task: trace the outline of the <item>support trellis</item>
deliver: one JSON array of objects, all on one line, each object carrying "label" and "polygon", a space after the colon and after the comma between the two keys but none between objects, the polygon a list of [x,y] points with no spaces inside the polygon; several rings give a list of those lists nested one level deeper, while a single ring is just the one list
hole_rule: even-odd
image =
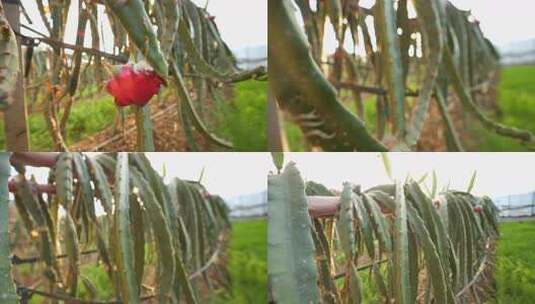
[{"label": "support trellis", "polygon": [[[470,115],[470,123],[479,123],[489,131],[518,140],[526,144],[532,144],[535,138],[529,131],[503,125],[490,119],[477,103],[473,93],[483,85],[491,82],[499,67],[499,55],[490,41],[484,37],[477,21],[471,21],[469,12],[460,10],[448,1],[436,0],[377,0],[371,9],[361,7],[358,0],[332,0],[320,1],[298,0],[269,0],[269,64],[270,82],[280,107],[290,115],[300,128],[309,144],[327,151],[366,151],[413,150],[418,141],[433,98],[437,101],[444,124],[449,149],[459,151],[464,149],[450,117],[447,98],[451,86],[464,111]],[[327,24],[332,24],[338,46],[326,68],[323,46]],[[376,122],[365,121],[363,104],[365,95],[376,95]],[[355,103],[356,114],[342,103],[342,96],[350,94]],[[409,5],[416,11],[417,18],[409,18]],[[414,76],[420,89],[414,91],[407,89],[415,81]],[[365,50],[364,56],[354,52],[358,47]],[[346,42],[350,42],[354,49],[345,50]],[[297,13],[303,18],[303,24],[298,22]],[[420,49],[424,58],[415,55]],[[410,97],[417,97],[413,103]],[[375,36],[370,35],[373,28]]]},{"label": "support trellis", "polygon": [[370,299],[365,300],[364,283],[372,286],[378,302],[403,303],[482,303],[495,295],[493,275],[495,244],[498,237],[497,218],[498,210],[489,197],[478,197],[466,192],[447,190],[433,198],[421,190],[419,183],[409,178],[406,182],[373,187],[365,191],[350,183],[345,183],[341,192],[333,192],[322,185],[312,182],[305,183],[294,163],[288,163],[282,173],[268,176],[268,206],[269,210],[268,253],[268,271],[274,301],[284,303],[299,299],[308,303],[368,303]]},{"label": "support trellis", "polygon": [[[151,166],[145,155],[141,153],[102,154],[95,156],[65,152],[61,153],[1,153],[0,157],[5,158],[5,165],[9,168],[9,160],[19,173],[8,183],[9,171],[3,172],[2,187],[5,191],[2,205],[6,212],[1,213],[5,216],[0,222],[7,230],[1,230],[1,240],[7,242],[11,239],[16,244],[19,239],[28,237],[31,250],[24,252],[38,252],[36,256],[22,256],[10,253],[9,244],[1,244],[2,254],[0,271],[10,273],[10,265],[38,264],[42,272],[41,285],[28,287],[3,275],[0,281],[6,292],[11,292],[6,286],[17,286],[18,300],[27,301],[34,295],[80,303],[137,303],[142,300],[155,298],[162,303],[176,303],[180,301],[195,303],[199,302],[198,285],[203,283],[209,288],[228,279],[228,274],[219,261],[223,255],[229,226],[228,209],[220,196],[209,194],[200,183],[174,178],[166,185],[161,177]],[[82,256],[92,256],[98,260],[98,264],[108,275],[114,295],[113,299],[78,298],[78,285],[91,286],[91,282],[80,273]],[[7,194],[9,190],[14,193],[19,222],[23,228],[16,237],[7,235],[8,214]],[[25,165],[50,168],[48,184],[39,185],[25,176]],[[157,284],[151,294],[142,293],[141,286]],[[143,274],[155,270],[156,276],[154,282],[149,282]],[[15,304],[17,298],[11,288],[12,293],[1,296]],[[151,250],[155,262],[146,259],[146,250]]]}]

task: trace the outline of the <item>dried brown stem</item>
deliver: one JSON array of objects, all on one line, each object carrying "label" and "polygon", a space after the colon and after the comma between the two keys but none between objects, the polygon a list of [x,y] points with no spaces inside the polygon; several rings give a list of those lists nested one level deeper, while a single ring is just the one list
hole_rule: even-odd
[{"label": "dried brown stem", "polygon": [[[31,38],[24,35],[20,33],[15,34],[26,39],[33,39],[44,43],[49,45],[53,47],[74,50],[83,52],[91,55],[98,56],[105,58],[124,64],[128,62],[128,58],[124,56],[112,54],[95,49],[70,44],[48,37],[44,36],[45,35],[38,32],[36,32],[43,36],[39,37],[35,38]],[[28,27],[23,25],[26,29]]]}]

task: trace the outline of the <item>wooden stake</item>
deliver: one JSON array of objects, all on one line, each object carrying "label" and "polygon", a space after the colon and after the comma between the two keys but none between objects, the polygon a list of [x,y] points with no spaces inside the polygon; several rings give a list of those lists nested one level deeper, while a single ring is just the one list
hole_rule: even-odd
[{"label": "wooden stake", "polygon": [[[14,92],[14,102],[4,111],[4,120],[6,143],[6,149],[9,151],[29,151],[29,144],[27,118],[27,109],[24,94],[22,68],[22,54],[20,44],[20,38],[17,38],[19,43],[19,68],[20,66],[18,78]],[[11,26],[15,32],[20,32],[20,9],[18,4],[14,4],[10,1],[3,1],[7,19]]]}]

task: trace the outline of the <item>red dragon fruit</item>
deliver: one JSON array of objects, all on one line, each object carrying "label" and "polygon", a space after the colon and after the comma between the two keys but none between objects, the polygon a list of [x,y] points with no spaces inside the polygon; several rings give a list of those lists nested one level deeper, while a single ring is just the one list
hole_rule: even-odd
[{"label": "red dragon fruit", "polygon": [[108,82],[105,89],[115,98],[115,103],[121,107],[132,105],[142,106],[146,105],[153,96],[158,93],[161,86],[164,82],[164,80],[152,70],[146,66],[140,66],[138,67],[128,64],[121,67],[118,73],[113,76]]}]

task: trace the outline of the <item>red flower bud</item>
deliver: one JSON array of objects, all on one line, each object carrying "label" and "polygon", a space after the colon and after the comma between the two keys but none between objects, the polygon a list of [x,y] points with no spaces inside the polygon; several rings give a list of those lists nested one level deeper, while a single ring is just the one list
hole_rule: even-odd
[{"label": "red flower bud", "polygon": [[16,192],[16,189],[15,180],[11,179],[8,183],[8,191],[12,193]]},{"label": "red flower bud", "polygon": [[334,58],[337,60],[342,60],[344,57],[344,50],[340,47],[339,47],[335,50],[334,54]]},{"label": "red flower bud", "polygon": [[482,207],[480,206],[476,206],[473,208],[476,213],[481,213],[482,211]]},{"label": "red flower bud", "polygon": [[165,81],[153,71],[144,68],[136,69],[131,65],[125,65],[120,70],[113,78],[109,80],[106,86],[106,90],[115,98],[115,102],[118,106],[122,107],[130,105],[135,105],[142,106],[146,105],[153,96],[158,93],[161,86]]}]

